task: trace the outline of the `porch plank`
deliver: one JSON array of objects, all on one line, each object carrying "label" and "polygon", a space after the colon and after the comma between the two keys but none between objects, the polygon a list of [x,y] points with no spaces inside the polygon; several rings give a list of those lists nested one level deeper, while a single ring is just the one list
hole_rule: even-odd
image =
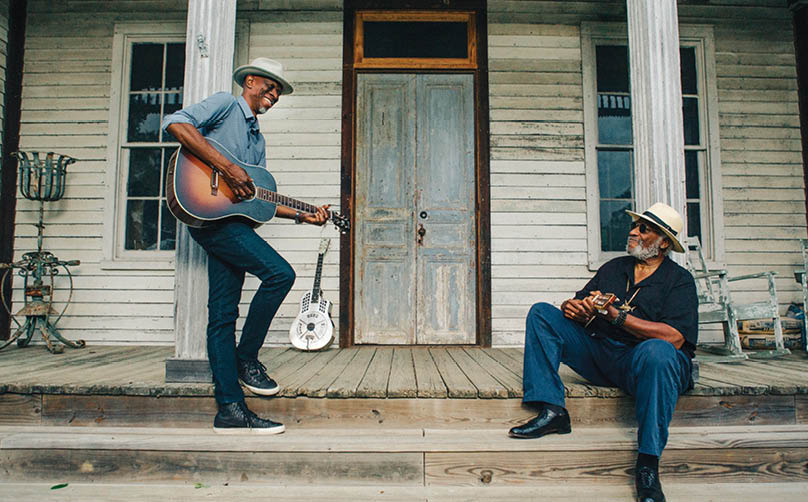
[{"label": "porch plank", "polygon": [[384,350],[377,348],[369,364],[368,368],[357,389],[356,396],[366,398],[380,398],[387,397],[388,389],[388,380],[391,376],[392,371],[391,366],[393,359],[393,350]]},{"label": "porch plank", "polygon": [[[488,349],[487,354],[512,373],[522,381],[523,361],[513,357],[513,351],[509,349],[493,348],[495,349]],[[520,353],[524,353],[520,351]]]},{"label": "porch plank", "polygon": [[41,395],[26,395],[6,393],[0,393],[0,425],[9,424],[31,424],[36,425],[41,423],[41,418],[42,400]]},{"label": "porch plank", "polygon": [[508,397],[522,397],[522,380],[504,367],[494,359],[488,355],[488,349],[473,348],[469,347],[464,349],[471,359],[478,363],[483,370],[503,386],[507,393]]},{"label": "porch plank", "polygon": [[417,386],[415,370],[415,364],[411,348],[400,348],[398,347],[393,350],[392,361],[388,386],[388,397],[405,398],[412,398],[417,397]]},{"label": "porch plank", "polygon": [[[82,349],[71,349],[77,352],[87,351],[74,357],[46,363],[44,370],[36,370],[37,377],[46,381],[56,375],[61,375],[75,368],[90,368],[123,361],[132,351],[133,347],[116,346],[93,349],[86,347]],[[18,371],[4,379],[10,383],[31,380],[25,371]],[[17,350],[35,350],[40,349],[50,356],[57,358],[66,354],[51,354],[43,347],[36,346]],[[28,368],[37,367],[34,361],[28,360],[24,363]]]},{"label": "porch plank", "polygon": [[[479,397],[484,398],[507,398],[509,394],[507,389],[489,373],[488,369],[484,367],[468,354],[467,349],[461,348],[456,348],[447,352],[457,364],[465,375],[473,384],[477,389]],[[470,348],[470,350],[475,350],[475,348]]]},{"label": "porch plank", "polygon": [[293,358],[298,352],[291,348],[285,347],[274,347],[270,348],[264,348],[259,351],[259,360],[266,366],[268,375],[270,374],[283,364]]},{"label": "porch plank", "polygon": [[756,378],[748,374],[744,371],[737,371],[728,364],[710,363],[702,363],[700,370],[700,374],[712,380],[728,383],[740,386],[743,390],[743,394],[763,394],[767,393],[771,390],[772,386],[760,378]]},{"label": "porch plank", "polygon": [[478,389],[463,372],[454,360],[450,356],[447,348],[439,347],[441,348],[429,348],[428,350],[446,387],[448,396],[452,398],[476,398],[478,394]]},{"label": "porch plank", "polygon": [[293,397],[299,395],[301,387],[311,378],[342,352],[340,349],[330,349],[315,353],[315,354],[304,367],[300,368],[293,374],[288,376],[281,385],[281,390],[277,396]]},{"label": "porch plank", "polygon": [[351,363],[358,353],[358,349],[354,348],[350,348],[340,350],[335,357],[331,359],[308,380],[298,389],[298,394],[313,397],[325,397],[328,389],[337,378]]},{"label": "porch plank", "polygon": [[354,396],[358,387],[367,371],[370,363],[376,351],[376,347],[359,347],[358,352],[349,365],[332,383],[328,388],[326,392],[326,397],[341,397],[345,398]]},{"label": "porch plank", "polygon": [[744,376],[768,386],[770,393],[779,394],[791,394],[802,393],[808,390],[808,383],[804,374],[800,379],[783,371],[777,372],[771,367],[755,364],[745,364],[743,368],[731,367],[733,366],[721,368],[725,376]]},{"label": "porch plank", "polygon": [[417,387],[417,396],[423,398],[447,398],[448,392],[435,363],[427,349],[422,347],[414,347],[412,351]]}]

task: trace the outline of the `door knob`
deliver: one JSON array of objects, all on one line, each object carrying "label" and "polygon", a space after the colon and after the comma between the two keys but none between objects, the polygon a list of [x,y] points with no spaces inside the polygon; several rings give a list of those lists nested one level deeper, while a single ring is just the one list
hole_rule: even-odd
[{"label": "door knob", "polygon": [[426,233],[426,229],[423,226],[423,224],[419,224],[417,232],[418,236],[417,242],[419,245],[423,245],[423,238]]}]

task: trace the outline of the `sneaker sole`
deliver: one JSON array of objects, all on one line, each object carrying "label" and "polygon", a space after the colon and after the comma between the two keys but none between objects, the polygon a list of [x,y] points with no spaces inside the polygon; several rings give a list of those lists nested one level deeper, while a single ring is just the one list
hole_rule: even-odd
[{"label": "sneaker sole", "polygon": [[214,426],[213,429],[215,433],[235,435],[268,435],[279,434],[285,432],[285,425],[281,425],[277,427],[267,428],[232,427],[218,428]]},{"label": "sneaker sole", "polygon": [[280,391],[280,387],[278,385],[272,389],[264,389],[255,387],[248,385],[242,381],[240,381],[241,384],[253,393],[257,395],[266,396],[271,396],[276,394]]}]

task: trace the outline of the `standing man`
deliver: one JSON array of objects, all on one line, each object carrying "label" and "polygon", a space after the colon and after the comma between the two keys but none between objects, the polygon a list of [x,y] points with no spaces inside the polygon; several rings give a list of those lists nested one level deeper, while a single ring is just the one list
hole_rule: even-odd
[{"label": "standing man", "polygon": [[[235,218],[229,218],[201,228],[188,228],[190,235],[208,254],[209,297],[208,302],[207,349],[213,375],[218,412],[214,420],[214,432],[252,432],[270,434],[285,432],[284,425],[257,416],[247,408],[239,381],[254,393],[265,396],[275,395],[279,390],[278,384],[267,375],[265,366],[257,359],[273,317],[294,283],[295,273],[289,263],[255,232],[251,223]],[[255,186],[245,170],[231,162],[205,139],[214,139],[244,163],[266,167],[266,148],[264,138],[260,131],[257,116],[266,112],[278,102],[280,96],[293,93],[293,88],[284,78],[283,65],[271,59],[257,58],[249,64],[236,68],[232,79],[244,89],[239,99],[226,92],[217,93],[204,100],[165,117],[162,127],[177,139],[182,146],[217,171],[239,199],[250,199],[255,193]],[[245,272],[253,274],[261,280],[261,284],[253,297],[238,345],[235,344],[235,328]],[[277,205],[276,216],[322,226],[328,218],[327,205],[319,208],[316,213],[302,213]]]},{"label": "standing man", "polygon": [[[563,362],[595,385],[617,387],[635,397],[636,418],[639,426],[635,482],[639,502],[661,502],[665,500],[661,487],[658,469],[659,457],[667,442],[668,428],[679,395],[693,387],[691,368],[698,335],[698,302],[695,282],[690,273],[667,257],[668,251],[685,252],[678,238],[683,226],[681,215],[669,206],[658,202],[641,214],[627,211],[633,218],[626,248],[628,255],[607,262],[575,297],[563,302],[560,310],[546,302],[533,305],[527,317],[524,361],[523,402],[538,406],[539,416],[510,430],[509,435],[516,438],[538,438],[551,433],[565,434],[571,432],[570,419],[565,406],[563,384],[558,374],[559,363]],[[614,293],[619,299],[605,308],[596,308],[593,300],[601,293]]]}]

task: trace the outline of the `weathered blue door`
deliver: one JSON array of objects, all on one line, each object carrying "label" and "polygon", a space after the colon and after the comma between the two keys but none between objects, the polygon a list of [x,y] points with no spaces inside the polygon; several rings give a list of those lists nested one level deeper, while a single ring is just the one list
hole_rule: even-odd
[{"label": "weathered blue door", "polygon": [[355,278],[355,342],[386,344],[467,344],[476,342],[476,246],[473,75],[360,74],[357,83]]}]

